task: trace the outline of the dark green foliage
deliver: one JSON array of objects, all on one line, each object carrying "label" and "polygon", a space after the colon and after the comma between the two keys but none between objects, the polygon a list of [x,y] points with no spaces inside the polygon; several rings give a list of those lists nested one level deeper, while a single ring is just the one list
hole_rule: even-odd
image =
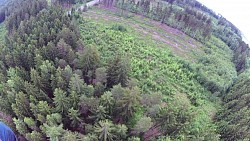
[{"label": "dark green foliage", "polygon": [[249,96],[250,89],[249,88],[250,83],[249,74],[249,69],[243,73],[239,76],[236,82],[228,94],[229,95],[225,95],[223,99],[224,103],[224,109],[221,110],[218,114],[217,118],[220,122],[219,127],[219,131],[223,140],[227,140],[231,141],[236,140],[246,140],[250,138],[250,128],[249,119],[250,115],[249,104],[250,101]]},{"label": "dark green foliage", "polygon": [[130,90],[126,89],[124,95],[121,99],[117,101],[117,111],[121,113],[118,114],[120,115],[124,118],[122,119],[128,120],[133,114],[136,110],[136,109],[139,105],[140,97],[140,90],[138,88],[134,88]]},{"label": "dark green foliage", "polygon": [[[94,82],[83,79],[88,78],[91,80],[95,79],[95,70],[98,66],[100,61],[98,52],[96,48],[92,47],[84,49],[75,26],[73,22],[66,16],[61,8],[51,7],[47,7],[46,3],[41,7],[42,1],[34,0],[36,1],[25,1],[20,8],[16,12],[12,13],[7,22],[9,35],[6,39],[6,46],[0,50],[4,50],[5,54],[1,54],[1,60],[3,64],[1,68],[1,74],[5,73],[7,77],[2,77],[1,82],[1,111],[8,113],[11,117],[15,117],[14,121],[18,135],[30,140],[43,140],[47,137],[51,140],[59,140],[63,139],[67,140],[75,138],[79,139],[81,135],[72,133],[66,129],[83,132],[83,123],[84,119],[80,110],[81,101],[80,97],[85,96],[92,97],[94,93],[94,89],[92,85],[85,84]],[[105,67],[101,66],[102,68],[98,76],[98,80],[104,86],[103,91],[100,91],[98,95],[102,95],[105,89],[106,78]],[[12,18],[26,13],[33,12],[33,14],[20,19],[21,21]],[[82,61],[75,65],[77,59]],[[89,76],[89,71],[93,72],[93,75]],[[79,69],[77,65],[82,63]],[[88,112],[87,118],[90,114]],[[64,135],[65,132],[69,134]],[[29,11],[24,10],[25,8]]]},{"label": "dark green foliage", "polygon": [[15,97],[16,97],[15,100],[16,102],[12,104],[12,108],[14,112],[18,117],[23,118],[27,116],[31,116],[30,113],[29,108],[30,110],[29,103],[30,103],[27,97],[23,92],[18,92],[20,93],[17,93]]},{"label": "dark green foliage", "polygon": [[[86,47],[83,52],[84,53],[80,52],[78,54],[78,64],[77,64],[80,69],[83,69],[84,74],[88,74],[89,73],[93,74],[94,76],[93,72],[95,72],[95,70],[98,66],[100,62],[100,58],[98,50],[94,47],[92,46],[90,47]],[[88,77],[94,78],[93,77],[93,76],[92,75]]]},{"label": "dark green foliage", "polygon": [[109,63],[107,70],[107,85],[110,89],[113,85],[121,84],[121,86],[125,87],[128,81],[128,75],[130,70],[129,61],[127,57],[121,57],[117,55],[114,59],[110,60]]},{"label": "dark green foliage", "polygon": [[127,31],[126,28],[121,25],[113,25],[111,29],[123,32],[126,32]]},{"label": "dark green foliage", "polygon": [[79,123],[83,122],[82,121],[80,117],[80,112],[77,110],[75,110],[72,108],[68,110],[68,115],[71,121],[71,126],[74,128],[79,126]]},{"label": "dark green foliage", "polygon": [[166,103],[166,107],[162,107],[159,112],[156,119],[158,126],[161,126],[161,131],[166,134],[168,135],[175,136],[184,132],[185,127],[191,120],[191,114],[190,109],[191,107],[190,102],[185,95],[179,94],[177,94],[171,101]]},{"label": "dark green foliage", "polygon": [[249,45],[242,41],[241,42],[240,40],[239,45],[235,50],[234,59],[233,58],[236,68],[237,72],[241,73],[248,68],[249,68],[249,55],[250,57]]}]

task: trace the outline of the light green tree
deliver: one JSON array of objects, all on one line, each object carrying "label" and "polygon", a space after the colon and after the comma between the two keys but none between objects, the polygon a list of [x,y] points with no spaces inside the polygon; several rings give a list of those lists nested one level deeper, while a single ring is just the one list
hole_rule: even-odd
[{"label": "light green tree", "polygon": [[115,101],[115,99],[113,97],[111,92],[108,91],[106,92],[101,96],[100,101],[100,105],[101,105],[106,108],[106,109],[110,116],[113,112]]},{"label": "light green tree", "polygon": [[27,133],[25,136],[27,140],[32,141],[44,140],[45,138],[44,139],[42,134],[43,133],[41,133],[37,131],[32,131],[31,133]]},{"label": "light green tree", "polygon": [[92,110],[93,115],[89,117],[91,118],[89,119],[94,119],[95,122],[97,122],[101,120],[104,120],[111,117],[107,114],[106,108],[102,106],[98,106],[96,109]]},{"label": "light green tree", "polygon": [[69,84],[69,88],[71,92],[74,91],[78,94],[81,94],[83,90],[85,84],[83,80],[81,79],[79,75],[75,74],[74,73],[70,80]]},{"label": "light green tree", "polygon": [[98,136],[99,141],[113,141],[115,137],[114,132],[115,128],[113,123],[111,121],[107,120],[101,120],[103,121],[99,121],[96,125],[95,124],[94,131]]},{"label": "light green tree", "polygon": [[126,125],[122,124],[117,124],[119,125],[115,125],[115,131],[114,131],[116,136],[114,137],[116,137],[115,140],[126,140],[128,129]]},{"label": "light green tree", "polygon": [[84,136],[81,134],[76,132],[66,131],[61,139],[61,140],[66,141],[87,141],[85,140],[84,140]]},{"label": "light green tree", "polygon": [[79,108],[78,107],[78,105],[80,101],[80,95],[74,91],[70,91],[69,97],[70,101],[70,105],[72,105],[69,107],[73,107],[75,109]]},{"label": "light green tree", "polygon": [[66,96],[66,92],[65,92],[62,90],[57,88],[56,90],[55,88],[54,95],[55,97],[53,98],[55,106],[55,110],[58,112],[64,113],[67,112],[68,108],[69,110],[70,102],[69,104],[70,100],[69,97]]},{"label": "light green tree", "polygon": [[60,137],[61,138],[65,131],[63,128],[63,126],[61,123],[59,126],[55,125],[50,126],[46,124],[44,124],[46,136],[50,138],[50,141],[59,141]]}]

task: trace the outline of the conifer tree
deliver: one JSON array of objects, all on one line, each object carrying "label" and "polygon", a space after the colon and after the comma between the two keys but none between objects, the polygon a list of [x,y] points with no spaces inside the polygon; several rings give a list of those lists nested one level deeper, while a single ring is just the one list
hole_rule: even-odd
[{"label": "conifer tree", "polygon": [[68,96],[67,98],[66,92],[65,92],[62,90],[58,88],[56,88],[54,92],[54,98],[53,98],[55,106],[56,111],[62,113],[66,113],[68,111],[70,103],[69,103],[70,101]]},{"label": "conifer tree", "polygon": [[15,102],[16,100],[16,102],[12,104],[12,108],[16,115],[20,118],[28,117],[32,116],[31,113],[29,105],[29,101],[27,97],[23,92],[20,92],[16,94]]},{"label": "conifer tree", "polygon": [[114,106],[115,105],[115,101],[113,97],[111,92],[108,91],[104,93],[100,98],[100,106],[101,104],[104,108],[105,107],[109,114],[110,116],[113,112]]},{"label": "conifer tree", "polygon": [[79,126],[82,121],[80,118],[80,112],[77,110],[75,110],[72,108],[68,110],[68,115],[71,121],[71,126],[74,128]]},{"label": "conifer tree", "polygon": [[113,141],[115,137],[114,132],[115,128],[113,123],[111,121],[107,120],[102,120],[95,124],[94,132],[98,135],[98,139],[101,141]]},{"label": "conifer tree", "polygon": [[70,91],[69,97],[70,101],[70,106],[71,104],[70,108],[71,107],[74,109],[78,109],[78,106],[80,105],[78,105],[80,101],[80,94],[79,94],[74,91]]},{"label": "conifer tree", "polygon": [[128,81],[129,74],[130,70],[129,62],[128,58],[122,57],[123,58],[116,56],[114,59],[110,60],[107,70],[107,87],[111,88],[114,85],[121,84],[121,86],[125,87]]},{"label": "conifer tree", "polygon": [[116,110],[117,114],[121,117],[126,121],[131,117],[132,117],[133,113],[135,112],[137,107],[138,107],[140,103],[139,104],[140,100],[140,90],[138,88],[134,88],[130,90],[129,89],[125,89],[125,92],[123,97],[119,100],[117,102],[116,107],[117,105]]},{"label": "conifer tree", "polygon": [[[83,69],[84,74],[87,75],[90,70],[93,74],[95,71],[95,70],[98,66],[100,62],[100,56],[98,51],[96,47],[90,46],[91,47],[86,47],[83,52],[83,53],[78,52],[79,66],[79,67]],[[89,79],[94,79],[92,78],[94,77],[90,76],[91,78]]]},{"label": "conifer tree", "polygon": [[74,73],[70,80],[69,84],[69,88],[71,92],[73,91],[77,93],[77,94],[81,94],[83,90],[85,84],[83,80],[81,79],[79,75],[75,74]]}]

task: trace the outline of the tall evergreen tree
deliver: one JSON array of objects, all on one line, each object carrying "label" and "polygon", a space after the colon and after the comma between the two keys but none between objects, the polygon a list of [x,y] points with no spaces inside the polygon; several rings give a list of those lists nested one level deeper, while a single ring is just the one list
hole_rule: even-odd
[{"label": "tall evergreen tree", "polygon": [[114,85],[121,84],[121,86],[125,87],[128,81],[128,76],[130,71],[130,67],[128,58],[122,57],[123,58],[116,56],[114,59],[110,60],[107,70],[107,87],[111,88]]},{"label": "tall evergreen tree", "polygon": [[113,123],[111,121],[107,120],[102,120],[95,124],[95,128],[94,132],[98,135],[98,139],[101,141],[113,141],[115,137],[114,132],[115,128]]},{"label": "tall evergreen tree", "polygon": [[56,90],[55,88],[54,94],[54,98],[53,98],[55,106],[56,111],[62,113],[66,113],[68,111],[70,102],[69,98],[63,90],[57,88]]},{"label": "tall evergreen tree", "polygon": [[132,117],[133,113],[135,112],[137,107],[138,107],[140,103],[139,104],[140,100],[140,92],[139,88],[134,88],[130,90],[129,89],[125,89],[125,93],[123,97],[119,100],[118,100],[116,105],[117,107],[117,111],[116,109],[117,114],[121,117],[126,121],[131,117]]}]

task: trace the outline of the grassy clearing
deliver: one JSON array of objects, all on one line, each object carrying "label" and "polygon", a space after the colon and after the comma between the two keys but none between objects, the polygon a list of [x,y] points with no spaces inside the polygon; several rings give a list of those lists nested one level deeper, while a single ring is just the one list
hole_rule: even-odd
[{"label": "grassy clearing", "polygon": [[129,26],[134,28],[142,39],[143,41],[143,38],[148,37],[152,39],[158,44],[163,44],[160,46],[169,48],[173,53],[185,59],[190,61],[194,61],[196,57],[197,54],[203,54],[202,48],[202,44],[196,41],[183,33],[182,32],[167,26],[144,17],[140,16],[130,13],[128,13],[129,16],[124,17],[120,17],[120,12],[116,9],[115,8],[116,12],[112,12],[108,10],[96,8],[92,8],[92,10],[87,12],[88,13],[84,13],[84,16],[89,19],[94,19],[95,21],[99,21],[104,23],[107,22],[116,22],[123,23]]},{"label": "grassy clearing", "polygon": [[[107,61],[112,56],[117,52],[121,52],[130,56],[132,64],[132,77],[145,81],[143,87],[149,87],[145,85],[151,86],[151,90],[156,90],[162,89],[166,90],[166,93],[171,93],[174,88],[177,84],[174,79],[173,75],[177,69],[182,67],[180,63],[177,61],[181,61],[172,56],[168,48],[170,47],[163,47],[163,44],[159,43],[158,44],[148,36],[141,37],[140,34],[135,29],[123,24],[113,21],[106,22],[99,19],[95,21],[90,19],[81,27],[81,31],[85,45],[93,44],[97,46],[103,57],[103,60]],[[119,25],[126,28],[127,32],[122,32],[111,29],[115,25]],[[158,82],[161,84],[161,81],[168,83],[171,81],[176,84],[171,84],[174,86],[170,86],[170,84],[160,86],[165,88],[159,88]],[[166,80],[160,80],[163,76],[168,74],[170,77]],[[189,77],[184,75],[181,79],[185,82]],[[152,76],[153,82],[149,80]],[[188,74],[191,76],[193,74]]]},{"label": "grassy clearing", "polygon": [[233,57],[233,53],[227,45],[219,39],[214,36],[212,36],[210,40],[203,44],[193,39],[179,30],[170,27],[142,16],[127,12],[121,18],[120,13],[121,13],[119,9],[112,9],[112,11],[101,8],[94,7],[89,11],[82,14],[86,19],[100,23],[109,25],[116,24],[124,24],[128,28],[130,28],[132,34],[137,37],[137,40],[143,40],[147,41],[146,44],[160,48],[164,48],[189,63],[191,63],[193,68],[197,69],[199,76],[199,82],[203,84],[209,90],[213,92],[224,93],[226,89],[230,87],[237,76],[234,64],[232,62]]},{"label": "grassy clearing", "polygon": [[[141,37],[142,33],[127,24],[116,21],[108,21],[98,18],[89,18],[91,19],[84,18],[88,20],[81,27],[81,31],[84,43],[87,45],[94,44],[99,50],[102,54],[104,60],[106,61],[118,51],[129,55],[131,59],[132,69],[131,76],[136,78],[141,81],[141,86],[146,92],[147,90],[154,91],[160,91],[166,95],[172,94],[176,92],[183,92],[194,91],[192,87],[196,87],[197,93],[207,93],[195,80],[195,74],[184,65],[188,65],[173,55],[169,49],[171,47],[161,42],[156,43],[157,41],[153,39],[148,35]],[[125,27],[128,31],[123,32],[112,30],[112,26],[118,24]]]},{"label": "grassy clearing", "polygon": [[[87,47],[93,45],[97,47],[101,54],[103,61],[107,63],[108,60],[114,56],[117,52],[129,56],[131,64],[131,71],[130,76],[139,80],[139,87],[142,89],[143,93],[150,93],[159,92],[163,94],[163,101],[172,101],[174,96],[175,97],[183,94],[192,105],[192,110],[194,114],[194,117],[188,128],[190,128],[191,134],[196,134],[196,132],[216,131],[216,127],[212,120],[216,112],[217,105],[210,101],[214,98],[209,91],[208,91],[196,80],[197,74],[189,66],[186,62],[171,53],[173,46],[152,38],[150,30],[143,25],[133,23],[129,20],[115,16],[113,19],[117,20],[110,20],[110,14],[104,15],[106,14],[101,15],[91,11],[83,14],[84,19],[80,24],[80,32],[84,43]],[[190,50],[184,52],[190,56],[194,53]],[[139,30],[134,26],[142,27],[146,30]],[[178,36],[173,33],[164,33],[173,36]],[[197,126],[197,130],[193,130],[191,129]],[[122,28],[113,28],[118,26]],[[148,35],[142,32],[148,32]],[[126,30],[118,30],[123,28]],[[195,43],[200,44],[193,40]],[[151,28],[157,28],[156,26]],[[180,40],[179,38],[174,40]]]}]

